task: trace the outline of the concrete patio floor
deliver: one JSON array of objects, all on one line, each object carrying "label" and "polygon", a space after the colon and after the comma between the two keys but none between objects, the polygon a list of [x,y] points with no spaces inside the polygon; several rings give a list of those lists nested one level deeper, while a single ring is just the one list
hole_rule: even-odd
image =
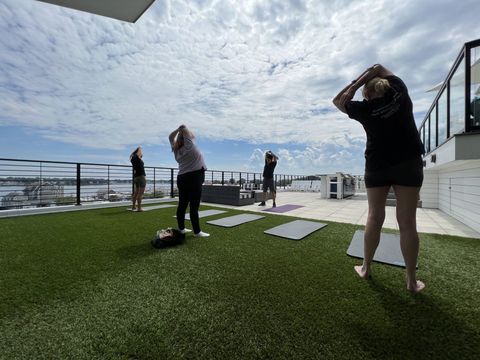
[{"label": "concrete patio floor", "polygon": [[[277,206],[288,204],[295,205],[300,205],[303,207],[280,214],[281,215],[336,222],[365,225],[367,218],[368,204],[366,198],[366,194],[360,194],[353,197],[341,200],[331,199],[322,199],[319,193],[314,193],[283,191],[277,193]],[[452,235],[474,238],[480,239],[480,233],[441,211],[437,209],[429,209],[419,208],[417,211],[417,228],[419,232]],[[398,225],[395,212],[395,207],[387,206],[384,228],[394,229],[398,230]],[[257,202],[256,204],[239,207],[211,204],[211,205],[257,212],[263,212],[264,210],[272,207],[272,201],[268,200],[265,207],[259,207]],[[270,211],[269,214],[275,214]]]}]

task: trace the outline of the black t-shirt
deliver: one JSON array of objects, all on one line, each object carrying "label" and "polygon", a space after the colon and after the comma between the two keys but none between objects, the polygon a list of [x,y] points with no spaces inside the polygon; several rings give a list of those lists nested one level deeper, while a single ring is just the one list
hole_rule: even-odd
[{"label": "black t-shirt", "polygon": [[134,155],[131,160],[132,165],[133,167],[133,171],[134,177],[141,176],[146,176],[145,170],[144,167],[144,163],[142,159],[141,159],[136,155]]},{"label": "black t-shirt", "polygon": [[273,177],[274,170],[276,166],[277,162],[275,161],[271,161],[269,164],[266,159],[265,162],[265,164],[263,172],[263,177],[268,179],[272,179]]},{"label": "black t-shirt", "polygon": [[349,117],[360,122],[366,131],[367,141],[365,153],[366,163],[366,170],[374,171],[390,167],[399,163],[416,158],[425,152],[414,120],[412,103],[405,85],[401,79],[396,76],[388,76],[384,78],[390,82],[390,88],[383,97],[370,100],[351,101],[345,105]]}]

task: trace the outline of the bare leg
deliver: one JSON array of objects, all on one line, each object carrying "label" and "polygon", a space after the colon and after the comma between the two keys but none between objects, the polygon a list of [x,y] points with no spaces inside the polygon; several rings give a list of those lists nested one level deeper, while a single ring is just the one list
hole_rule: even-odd
[{"label": "bare leg", "polygon": [[383,187],[379,187],[367,188],[368,207],[368,216],[365,230],[364,241],[364,258],[362,266],[355,266],[354,269],[361,278],[367,279],[370,275],[370,266],[379,243],[381,230],[385,217],[385,207],[387,195],[390,188],[388,185]]},{"label": "bare leg", "polygon": [[139,189],[136,185],[135,188],[134,192],[132,196],[132,210],[135,210],[136,207],[135,206],[139,190]]},{"label": "bare leg", "polygon": [[424,283],[416,279],[416,268],[419,250],[419,239],[416,227],[416,212],[418,197],[420,189],[419,187],[411,187],[395,185],[393,187],[396,195],[397,203],[396,213],[400,231],[400,244],[406,267],[406,285],[408,290],[414,292],[420,292],[425,287]]},{"label": "bare leg", "polygon": [[276,201],[276,192],[274,191],[271,192],[273,203],[277,202]]},{"label": "bare leg", "polygon": [[145,188],[139,188],[137,196],[137,211],[143,211],[142,207],[141,206],[142,201]]}]

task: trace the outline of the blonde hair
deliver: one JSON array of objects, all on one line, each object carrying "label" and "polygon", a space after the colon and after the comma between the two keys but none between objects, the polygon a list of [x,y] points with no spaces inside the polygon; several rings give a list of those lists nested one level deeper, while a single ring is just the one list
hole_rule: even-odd
[{"label": "blonde hair", "polygon": [[368,100],[375,97],[382,97],[390,88],[389,80],[378,77],[376,77],[372,79],[363,87],[362,94],[365,99]]}]

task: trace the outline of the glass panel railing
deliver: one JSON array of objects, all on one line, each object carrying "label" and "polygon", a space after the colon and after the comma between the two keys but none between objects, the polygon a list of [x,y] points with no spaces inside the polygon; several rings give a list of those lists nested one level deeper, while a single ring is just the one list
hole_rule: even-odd
[{"label": "glass panel railing", "polygon": [[424,146],[424,149],[426,149],[425,142],[425,128],[426,127],[422,126],[420,132],[421,136],[421,140]]},{"label": "glass panel railing", "polygon": [[430,115],[430,144],[431,150],[434,150],[437,146],[437,137],[436,139],[437,133],[437,120],[436,109],[436,105],[432,110],[431,114]]},{"label": "glass panel railing", "polygon": [[425,150],[427,153],[431,151],[431,147],[430,126],[430,119],[429,117],[425,123]]},{"label": "glass panel railing", "polygon": [[445,89],[439,98],[437,106],[438,108],[438,119],[437,117],[438,125],[438,145],[442,144],[446,141],[447,137],[447,92]]},{"label": "glass panel railing", "polygon": [[457,68],[450,81],[450,136],[464,131],[465,127],[465,59],[463,59]]},{"label": "glass panel railing", "polygon": [[474,128],[480,128],[480,47],[475,47],[471,49],[471,64],[470,81],[471,85],[470,92],[471,96],[470,97],[470,126]]}]

